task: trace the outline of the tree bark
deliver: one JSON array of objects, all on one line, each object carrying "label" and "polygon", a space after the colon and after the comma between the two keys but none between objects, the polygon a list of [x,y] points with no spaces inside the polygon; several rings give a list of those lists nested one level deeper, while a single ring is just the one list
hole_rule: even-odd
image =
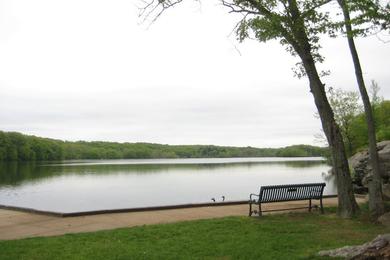
[{"label": "tree bark", "polygon": [[357,204],[353,193],[352,184],[349,167],[342,135],[338,126],[335,120],[333,111],[328,101],[323,83],[322,83],[316,67],[314,58],[311,52],[311,46],[305,28],[303,21],[300,17],[299,9],[295,0],[289,0],[289,5],[291,13],[292,19],[294,21],[292,34],[294,39],[287,39],[301,59],[306,73],[308,77],[310,86],[321,121],[323,129],[328,141],[331,150],[332,158],[333,170],[336,176],[337,187],[338,191],[338,215],[345,218],[350,218],[358,212],[359,208]]},{"label": "tree bark", "polygon": [[314,61],[310,53],[305,55],[303,61],[305,69],[309,78],[310,88],[315,100],[315,103],[319,112],[323,129],[327,138],[331,151],[333,168],[336,178],[338,193],[338,213],[341,217],[348,218],[356,214],[359,209],[353,194],[352,181],[351,177],[343,139],[339,127],[335,121],[333,112],[327,99],[323,83],[321,81],[315,66]]},{"label": "tree bark", "polygon": [[337,0],[343,12],[348,43],[354,65],[356,78],[363,103],[366,117],[366,122],[368,130],[369,152],[369,158],[372,169],[372,178],[370,181],[368,186],[369,190],[369,205],[370,217],[375,220],[384,213],[384,205],[382,195],[382,180],[379,165],[379,158],[377,150],[375,125],[374,122],[372,109],[365,85],[360,62],[354,40],[348,5],[345,0]]}]

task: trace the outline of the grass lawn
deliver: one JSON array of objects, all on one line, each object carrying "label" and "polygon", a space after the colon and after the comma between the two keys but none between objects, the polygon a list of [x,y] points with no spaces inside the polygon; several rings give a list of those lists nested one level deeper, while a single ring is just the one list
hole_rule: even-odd
[{"label": "grass lawn", "polygon": [[350,220],[339,219],[333,212],[322,215],[315,213],[298,213],[270,215],[259,218],[239,217],[231,217],[216,219],[137,227],[90,233],[72,234],[54,237],[36,238],[8,241],[0,241],[0,259],[314,259],[317,251],[348,245],[363,243],[373,238],[378,234],[385,233],[390,231],[382,226],[370,224],[363,215],[357,218]]}]

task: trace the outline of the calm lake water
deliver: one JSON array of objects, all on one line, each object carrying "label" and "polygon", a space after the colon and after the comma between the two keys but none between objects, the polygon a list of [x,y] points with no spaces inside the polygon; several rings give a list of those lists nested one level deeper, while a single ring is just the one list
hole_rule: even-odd
[{"label": "calm lake water", "polygon": [[247,200],[249,193],[257,193],[261,185],[320,182],[327,182],[324,194],[336,194],[333,178],[327,174],[330,167],[320,158],[219,158],[217,159],[156,159],[134,160],[87,160],[41,163],[6,163],[0,164],[0,205],[17,206],[65,213],[83,211],[183,204],[209,202],[214,198],[220,202],[224,195],[227,201]]}]

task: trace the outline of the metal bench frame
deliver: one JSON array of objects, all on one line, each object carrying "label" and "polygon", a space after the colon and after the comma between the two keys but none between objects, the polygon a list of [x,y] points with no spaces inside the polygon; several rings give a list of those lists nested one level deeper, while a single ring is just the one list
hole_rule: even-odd
[{"label": "metal bench frame", "polygon": [[[259,194],[250,194],[249,203],[249,216],[252,216],[253,212],[255,215],[258,211],[252,209],[252,204],[257,204],[259,209],[258,213],[261,217],[263,212],[267,211],[262,211],[261,204],[264,203],[281,202],[290,201],[305,200],[309,200],[309,206],[303,208],[309,208],[309,213],[312,208],[312,199],[320,200],[320,209],[322,214],[324,213],[322,200],[323,196],[323,191],[326,184],[324,183],[309,183],[305,184],[296,184],[282,185],[262,186],[260,189]],[[271,211],[276,211],[274,210],[268,210]]]}]

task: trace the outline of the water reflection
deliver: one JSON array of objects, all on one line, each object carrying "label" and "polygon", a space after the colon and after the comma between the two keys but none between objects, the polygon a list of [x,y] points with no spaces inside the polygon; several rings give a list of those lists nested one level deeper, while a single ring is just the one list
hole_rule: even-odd
[{"label": "water reflection", "polygon": [[17,186],[27,182],[34,182],[50,178],[54,178],[65,175],[84,175],[88,174],[105,175],[110,175],[121,174],[125,172],[128,174],[159,174],[170,171],[179,170],[184,173],[187,171],[207,171],[211,172],[223,169],[244,168],[249,169],[260,166],[269,166],[276,165],[280,167],[291,168],[305,168],[316,167],[324,164],[324,161],[297,161],[263,162],[219,163],[180,164],[91,164],[91,160],[86,164],[67,164],[64,162],[60,164],[52,163],[20,162],[16,162],[0,163],[0,186]]}]

